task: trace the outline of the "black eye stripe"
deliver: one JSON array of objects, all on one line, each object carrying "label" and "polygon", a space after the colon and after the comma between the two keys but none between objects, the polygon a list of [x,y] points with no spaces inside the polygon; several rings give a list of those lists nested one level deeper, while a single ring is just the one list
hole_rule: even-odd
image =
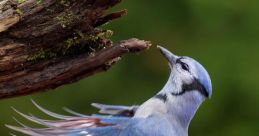
[{"label": "black eye stripe", "polygon": [[187,92],[193,91],[197,91],[199,92],[206,97],[209,97],[208,91],[206,89],[197,79],[193,79],[195,80],[190,84],[183,84],[182,87],[182,91],[178,93],[171,93],[172,95],[177,96],[182,95]]},{"label": "black eye stripe", "polygon": [[178,59],[177,58],[176,63],[177,63],[181,65],[182,69],[189,72],[189,68],[188,64],[185,63],[180,60],[184,58],[182,57]]},{"label": "black eye stripe", "polygon": [[182,57],[181,57],[177,59],[176,62],[177,63],[181,63],[182,61],[180,60],[184,58]]}]

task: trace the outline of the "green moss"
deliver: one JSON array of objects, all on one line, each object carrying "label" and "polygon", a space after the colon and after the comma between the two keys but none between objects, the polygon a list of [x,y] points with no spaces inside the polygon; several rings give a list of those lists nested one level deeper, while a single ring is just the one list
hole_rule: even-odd
[{"label": "green moss", "polygon": [[20,4],[25,2],[27,0],[18,0],[16,1]]},{"label": "green moss", "polygon": [[20,9],[16,9],[16,11],[19,15],[23,15],[23,11]]},{"label": "green moss", "polygon": [[113,35],[113,31],[109,30],[106,30],[104,31],[100,33],[99,32],[97,37],[108,38],[112,36]]},{"label": "green moss", "polygon": [[107,38],[111,36],[112,35],[112,31],[108,30],[104,31],[102,31],[94,35],[86,35],[80,31],[76,30],[75,33],[74,37],[68,39],[64,41],[64,45],[62,49],[63,54],[71,54],[71,55],[80,53],[81,52],[89,52],[93,53],[97,50],[101,49],[104,45],[102,45],[102,40]]},{"label": "green moss", "polygon": [[[18,4],[21,4],[27,1],[28,0],[17,0]],[[39,4],[43,2],[43,0],[36,0],[37,2],[37,4]]]},{"label": "green moss", "polygon": [[44,0],[37,0],[37,4],[41,4],[43,1]]},{"label": "green moss", "polygon": [[56,17],[56,19],[60,25],[64,28],[68,27],[71,23],[72,25],[72,21],[75,21],[77,18],[78,17],[71,12],[67,13],[65,13],[61,15]]},{"label": "green moss", "polygon": [[102,49],[107,46],[103,42],[103,40],[111,36],[112,35],[112,31],[108,30],[102,31],[97,31],[99,32],[91,35],[84,34],[83,32],[76,30],[75,29],[73,36],[65,40],[59,45],[58,44],[56,48],[54,48],[46,50],[42,49],[36,53],[32,55],[30,55],[27,59],[28,62],[33,62],[35,63],[39,61],[48,60],[54,58],[58,58],[68,56],[76,56],[80,54],[86,53],[87,54],[93,54],[97,51]]},{"label": "green moss", "polygon": [[36,62],[40,60],[44,60],[56,57],[57,54],[54,52],[48,51],[44,51],[42,48],[40,51],[35,54],[28,57],[27,60],[27,61],[32,62]]},{"label": "green moss", "polygon": [[70,0],[59,0],[59,3],[64,6],[70,6],[71,2],[70,4]]}]

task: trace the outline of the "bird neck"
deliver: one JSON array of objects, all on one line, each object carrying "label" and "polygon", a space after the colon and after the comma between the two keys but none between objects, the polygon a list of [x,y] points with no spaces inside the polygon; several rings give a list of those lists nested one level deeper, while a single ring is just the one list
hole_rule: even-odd
[{"label": "bird neck", "polygon": [[195,114],[197,110],[201,104],[204,100],[204,98],[200,95],[198,91],[191,91],[193,92],[188,92],[181,95],[180,96],[168,95],[168,100],[165,104],[167,109],[167,115],[171,121],[171,122],[174,126],[177,121],[177,125],[179,125],[186,130],[188,130],[189,125]]},{"label": "bird neck", "polygon": [[182,84],[180,79],[178,79],[178,76],[174,76],[177,74],[172,73],[171,74],[168,81],[165,85],[164,87],[157,95],[150,99],[140,106],[136,113],[134,117],[140,117],[145,118],[158,115],[159,116],[163,116],[168,117],[168,119],[172,125],[172,126],[179,127],[187,131],[190,123],[200,105],[205,99],[205,98],[199,91],[193,90],[186,91],[182,91]]},{"label": "bird neck", "polygon": [[162,116],[166,116],[172,125],[172,126],[179,127],[186,131],[188,130],[189,125],[197,110],[205,98],[197,91],[190,91],[183,94],[178,95],[174,95],[173,96],[172,91],[180,92],[175,89],[181,89],[181,87],[174,86],[172,83],[168,82],[164,88],[154,97],[150,99],[140,106],[135,115],[135,117],[142,117],[146,118],[152,116],[157,116],[155,115]]}]

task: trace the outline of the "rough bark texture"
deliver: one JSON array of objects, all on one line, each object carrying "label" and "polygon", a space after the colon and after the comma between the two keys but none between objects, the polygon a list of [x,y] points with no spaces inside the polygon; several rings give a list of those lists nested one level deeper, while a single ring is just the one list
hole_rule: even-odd
[{"label": "rough bark texture", "polygon": [[29,94],[49,89],[53,89],[59,86],[77,81],[83,78],[108,69],[113,64],[119,60],[120,56],[126,53],[137,52],[149,48],[149,42],[136,39],[126,40],[113,45],[112,41],[106,38],[112,35],[112,31],[108,30],[103,30],[95,28],[122,16],[127,12],[124,10],[106,15],[106,10],[120,2],[120,0],[0,0],[0,98],[6,98]]}]

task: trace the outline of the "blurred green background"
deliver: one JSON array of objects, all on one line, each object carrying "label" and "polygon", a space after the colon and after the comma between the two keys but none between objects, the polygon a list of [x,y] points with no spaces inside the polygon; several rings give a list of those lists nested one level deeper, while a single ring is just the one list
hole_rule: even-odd
[{"label": "blurred green background", "polygon": [[176,54],[190,56],[200,61],[207,69],[211,76],[213,84],[213,94],[212,99],[205,102],[198,111],[190,126],[189,135],[192,136],[259,136],[259,60],[259,0],[211,0],[207,1],[203,0],[163,0],[159,1],[143,0],[124,0],[121,4],[111,10],[112,11],[125,8],[129,11],[128,15],[119,20],[104,26],[104,28],[113,30],[115,35],[111,38],[115,41],[135,37],[152,41],[154,45],[150,50],[138,55],[126,55],[120,62],[107,72],[83,80],[72,85],[61,87],[54,91],[0,101],[0,136],[9,135],[9,130],[2,125],[7,124],[18,124],[11,118],[14,116],[33,127],[35,125],[26,121],[10,110],[12,106],[25,113],[32,113],[37,116],[45,118],[46,116],[37,110],[29,100],[33,99],[44,107],[55,112],[64,113],[61,107],[68,107],[76,111],[86,114],[97,112],[94,108],[90,107],[90,103],[95,102],[111,104],[120,104],[125,105],[140,104],[157,93],[162,87],[168,78],[169,70],[166,62],[156,48],[155,44],[160,44],[168,48]]}]

